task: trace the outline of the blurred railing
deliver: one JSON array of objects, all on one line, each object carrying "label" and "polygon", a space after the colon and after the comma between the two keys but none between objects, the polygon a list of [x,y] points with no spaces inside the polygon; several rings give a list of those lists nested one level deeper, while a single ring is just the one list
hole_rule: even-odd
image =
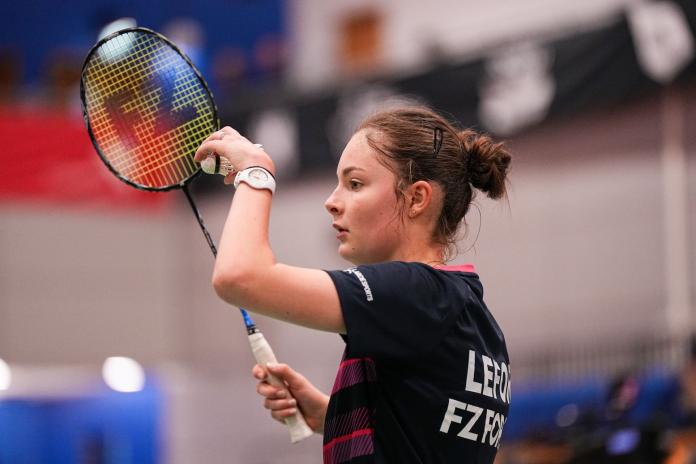
[{"label": "blurred railing", "polygon": [[691,353],[692,339],[688,337],[678,338],[650,334],[623,339],[597,341],[590,344],[576,345],[555,348],[551,351],[542,351],[511,358],[513,378],[516,383],[552,384],[590,377],[601,377],[606,378],[624,372],[641,372],[652,370],[677,371],[686,363]]}]

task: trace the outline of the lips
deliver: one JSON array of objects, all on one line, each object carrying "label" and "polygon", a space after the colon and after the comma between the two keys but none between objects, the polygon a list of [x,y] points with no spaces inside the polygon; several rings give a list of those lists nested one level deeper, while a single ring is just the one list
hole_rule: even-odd
[{"label": "lips", "polygon": [[336,238],[340,240],[341,239],[345,238],[349,230],[337,224],[333,224],[333,228],[337,231]]}]

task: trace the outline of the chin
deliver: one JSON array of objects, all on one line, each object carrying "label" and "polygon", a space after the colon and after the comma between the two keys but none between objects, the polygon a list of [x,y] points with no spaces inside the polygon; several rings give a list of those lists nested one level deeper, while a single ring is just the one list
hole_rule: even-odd
[{"label": "chin", "polygon": [[354,264],[354,257],[350,250],[342,244],[338,246],[338,253],[342,259],[343,259]]},{"label": "chin", "polygon": [[357,249],[349,244],[349,242],[344,242],[339,244],[338,251],[339,255],[345,260],[356,266],[361,265],[374,264],[389,261],[389,255],[386,250],[368,247],[366,248]]},{"label": "chin", "polygon": [[340,244],[338,250],[339,255],[345,260],[357,266],[358,265],[365,264],[364,260],[359,258],[356,253],[354,249],[350,249],[352,248],[346,244]]}]

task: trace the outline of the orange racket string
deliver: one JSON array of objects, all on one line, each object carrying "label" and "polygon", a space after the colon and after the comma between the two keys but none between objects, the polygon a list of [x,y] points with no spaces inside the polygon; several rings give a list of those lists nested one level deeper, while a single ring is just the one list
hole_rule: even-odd
[{"label": "orange racket string", "polygon": [[[86,109],[96,142],[105,159],[115,171],[130,181],[152,188],[161,188],[178,184],[195,174],[200,167],[192,160],[195,150],[202,140],[219,128],[210,94],[185,59],[172,47],[158,36],[135,31],[120,35],[104,43],[93,54],[84,71]],[[167,90],[171,92],[170,122],[176,122],[175,112],[193,108],[197,117],[156,135],[157,118],[161,117],[162,101]],[[126,91],[129,97],[125,102],[118,101],[117,114],[110,113],[105,102]],[[127,127],[131,137],[125,141],[119,135],[119,127]],[[157,87],[157,79],[163,80],[169,88]],[[132,140],[138,140],[132,149],[127,143]],[[137,124],[131,122],[128,117],[137,118]]]}]

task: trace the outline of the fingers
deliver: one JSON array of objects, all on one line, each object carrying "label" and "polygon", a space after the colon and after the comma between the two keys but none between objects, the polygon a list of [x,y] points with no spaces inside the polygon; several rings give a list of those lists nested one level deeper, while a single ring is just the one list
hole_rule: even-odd
[{"label": "fingers", "polygon": [[297,413],[297,409],[295,408],[290,408],[286,409],[274,411],[271,411],[271,416],[275,419],[281,422],[284,422],[284,418],[285,419],[292,416]]},{"label": "fingers", "polygon": [[272,411],[280,411],[288,409],[296,408],[297,404],[296,400],[294,398],[284,399],[277,399],[273,400],[267,398],[264,402],[264,407]]},{"label": "fingers", "polygon": [[240,133],[231,127],[229,126],[225,126],[216,133],[219,135],[219,139],[222,139],[229,135],[242,137]]},{"label": "fingers", "polygon": [[266,369],[262,366],[258,364],[256,364],[252,369],[252,376],[258,380],[263,380],[267,377],[267,373]]},{"label": "fingers", "polygon": [[236,173],[250,166],[260,166],[267,169],[274,175],[274,166],[273,162],[260,144],[254,144],[244,137],[238,131],[228,126],[226,126],[208,136],[203,143],[199,146],[194,155],[194,161],[200,163],[212,154],[216,154],[226,159],[225,163],[229,162],[229,165],[224,172],[228,173],[224,179],[224,184],[233,184]]},{"label": "fingers", "polygon": [[215,147],[221,148],[224,145],[218,144],[211,146],[211,142],[219,142],[223,140],[228,141],[244,141],[250,143],[247,139],[242,136],[239,132],[228,126],[226,126],[221,129],[211,134],[204,140],[194,156],[194,160],[199,162],[201,161],[210,154],[214,152],[223,153],[223,150],[216,150]]},{"label": "fingers", "polygon": [[271,417],[277,421],[281,423],[285,423],[285,420],[290,417],[296,414],[298,409],[294,408],[290,408],[292,409],[287,409],[276,411],[271,411]]},{"label": "fingers", "polygon": [[268,400],[291,399],[292,397],[285,388],[267,383],[268,375],[267,368],[257,364],[252,370],[253,376],[260,381],[257,385],[257,393]]},{"label": "fingers", "polygon": [[284,388],[274,386],[263,381],[258,383],[257,388],[257,393],[262,396],[268,399],[284,399],[289,398],[288,392]]},{"label": "fingers", "polygon": [[268,364],[266,367],[269,372],[280,379],[286,382],[291,390],[305,386],[308,382],[304,376],[295,371],[286,364]]},{"label": "fingers", "polygon": [[[277,420],[283,422],[284,419],[293,415],[297,412],[297,401],[289,395],[287,391],[281,388],[273,386],[262,380],[257,386],[257,392],[265,398],[263,404],[264,408],[268,409],[271,413],[272,417]],[[257,365],[253,370],[255,378],[263,378],[264,371],[262,367]]]},{"label": "fingers", "polygon": [[285,364],[268,364],[266,367],[258,364],[252,368],[252,374],[256,379],[260,381],[257,385],[257,393],[264,398],[263,406],[270,411],[273,418],[281,422],[298,412],[298,407],[296,399],[292,397],[288,390],[271,384],[267,382],[269,373],[272,374],[283,382],[288,384],[291,389],[293,384],[297,385],[307,381],[305,378]]},{"label": "fingers", "polygon": [[[270,411],[273,418],[281,422],[288,417],[293,416],[297,411],[297,402],[293,397],[288,398],[272,399],[268,397],[264,400],[263,406]],[[278,394],[283,397],[285,392],[281,390]]]},{"label": "fingers", "polygon": [[202,143],[204,143],[213,140],[220,140],[224,137],[224,133],[221,131],[215,131],[210,134]]},{"label": "fingers", "polygon": [[194,156],[194,161],[200,162],[208,156],[213,153],[223,154],[227,151],[226,147],[226,143],[219,139],[214,139],[204,141],[197,150]]},{"label": "fingers", "polygon": [[293,379],[300,378],[305,379],[300,374],[295,371],[286,364],[282,363],[268,363],[265,367],[257,363],[252,369],[252,375],[259,380],[265,380],[269,372],[270,373],[282,380],[289,381]]},{"label": "fingers", "polygon": [[216,131],[211,133],[204,141],[204,142],[212,140],[221,140],[228,136],[241,136],[241,134],[230,126],[226,126]]},{"label": "fingers", "polygon": [[211,133],[202,143],[204,143],[215,140],[220,140],[224,139],[227,135],[241,135],[237,131],[227,125],[219,130]]},{"label": "fingers", "polygon": [[248,140],[240,136],[235,138],[226,135],[224,139],[214,139],[203,142],[194,155],[194,160],[200,162],[212,153],[216,153],[225,157],[232,162],[238,161],[251,157],[261,155],[266,158],[267,155],[260,146],[253,144]]}]

